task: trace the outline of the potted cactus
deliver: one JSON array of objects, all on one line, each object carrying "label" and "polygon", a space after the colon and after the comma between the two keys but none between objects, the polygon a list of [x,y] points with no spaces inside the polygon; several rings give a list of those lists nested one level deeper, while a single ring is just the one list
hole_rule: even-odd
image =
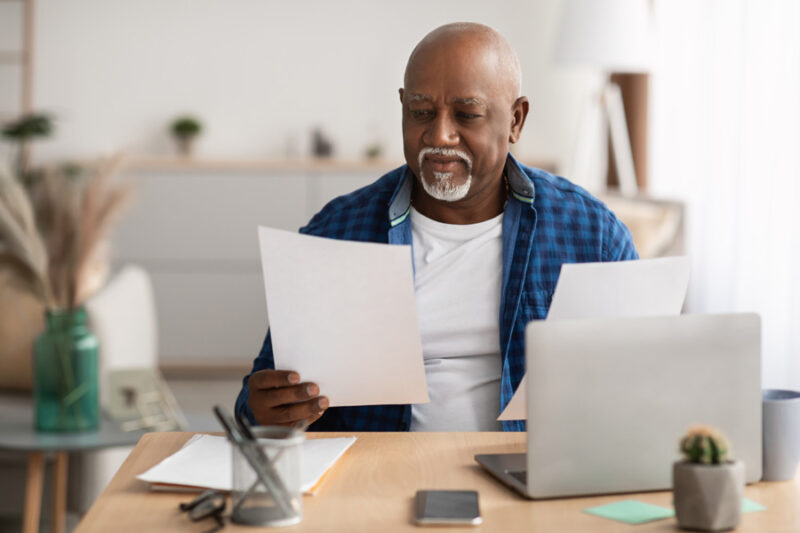
[{"label": "potted cactus", "polygon": [[673,493],[676,516],[681,528],[706,531],[717,531],[731,529],[738,525],[741,518],[742,500],[745,481],[745,465],[740,461],[730,458],[730,446],[724,435],[716,429],[706,426],[693,426],[680,442],[680,450],[686,459],[673,463]]}]

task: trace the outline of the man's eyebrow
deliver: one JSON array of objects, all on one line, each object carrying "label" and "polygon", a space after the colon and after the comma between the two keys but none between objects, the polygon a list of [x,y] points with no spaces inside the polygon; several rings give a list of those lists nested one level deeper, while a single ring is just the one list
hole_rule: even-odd
[{"label": "man's eyebrow", "polygon": [[407,101],[409,102],[424,101],[430,101],[433,99],[428,95],[417,93],[408,93],[407,96]]},{"label": "man's eyebrow", "polygon": [[[464,98],[455,98],[453,101],[456,103],[463,105],[477,105],[482,107],[486,107],[486,105],[481,99],[474,97],[466,97]],[[432,101],[431,96],[425,94],[417,93],[407,93],[407,102],[428,101]]]},{"label": "man's eyebrow", "polygon": [[456,98],[454,101],[457,103],[464,105],[476,105],[486,107],[486,104],[481,100],[472,96],[471,98]]}]

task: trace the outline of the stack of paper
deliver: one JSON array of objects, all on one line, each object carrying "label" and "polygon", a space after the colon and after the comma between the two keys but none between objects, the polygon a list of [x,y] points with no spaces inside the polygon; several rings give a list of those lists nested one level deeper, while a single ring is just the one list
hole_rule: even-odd
[{"label": "stack of paper", "polygon": [[[186,489],[212,489],[224,491],[230,491],[232,487],[232,452],[230,443],[224,436],[194,435],[182,449],[168,457],[152,468],[138,476],[140,480],[150,483],[152,488],[181,490]],[[301,492],[315,495],[325,474],[355,441],[357,437],[323,438],[306,440],[303,444],[301,460]]]},{"label": "stack of paper", "polygon": [[[563,264],[546,320],[672,315],[680,314],[688,288],[690,273],[689,258],[681,256],[645,260],[599,263]],[[514,394],[497,420],[525,420],[527,412],[527,375],[523,377]]]}]

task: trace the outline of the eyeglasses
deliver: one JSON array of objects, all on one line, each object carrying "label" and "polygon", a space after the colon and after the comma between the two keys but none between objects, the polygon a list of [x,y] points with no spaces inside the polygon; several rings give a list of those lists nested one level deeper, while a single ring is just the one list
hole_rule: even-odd
[{"label": "eyeglasses", "polygon": [[199,521],[211,517],[216,521],[217,525],[205,533],[214,533],[224,528],[225,524],[222,515],[226,507],[226,499],[224,494],[214,490],[209,490],[202,493],[190,502],[181,503],[179,506],[180,510],[188,513],[189,518],[193,521]]}]

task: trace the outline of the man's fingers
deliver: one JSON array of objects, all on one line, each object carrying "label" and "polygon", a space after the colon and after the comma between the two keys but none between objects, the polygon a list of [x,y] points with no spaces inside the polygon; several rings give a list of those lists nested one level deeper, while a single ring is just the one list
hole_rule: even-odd
[{"label": "man's fingers", "polygon": [[315,398],[319,395],[320,391],[318,385],[311,383],[303,383],[298,385],[274,389],[258,390],[253,393],[260,404],[266,407],[274,407],[301,402]]},{"label": "man's fingers", "polygon": [[298,426],[302,422],[304,422],[306,427],[309,426],[318,420],[324,413],[320,413],[320,414],[301,420],[291,422],[281,423],[276,423],[271,425],[283,426],[282,427],[294,428]]},{"label": "man's fingers", "polygon": [[248,385],[251,390],[266,389],[286,387],[300,383],[300,377],[298,373],[293,371],[271,370],[262,370],[252,374],[248,380]]},{"label": "man's fingers", "polygon": [[306,420],[310,422],[316,421],[329,406],[329,400],[325,397],[319,397],[320,391],[319,386],[314,383],[299,383],[300,377],[296,371],[262,370],[251,375],[248,381],[250,389],[248,403],[257,422],[263,425],[290,425]]},{"label": "man's fingers", "polygon": [[318,420],[322,415],[322,413],[319,414],[306,419],[305,420],[307,424],[306,425],[308,426],[312,424]]},{"label": "man's fingers", "polygon": [[319,416],[327,409],[329,402],[326,397],[322,397],[293,404],[283,405],[269,409],[268,417],[275,423],[282,424],[291,423]]}]

